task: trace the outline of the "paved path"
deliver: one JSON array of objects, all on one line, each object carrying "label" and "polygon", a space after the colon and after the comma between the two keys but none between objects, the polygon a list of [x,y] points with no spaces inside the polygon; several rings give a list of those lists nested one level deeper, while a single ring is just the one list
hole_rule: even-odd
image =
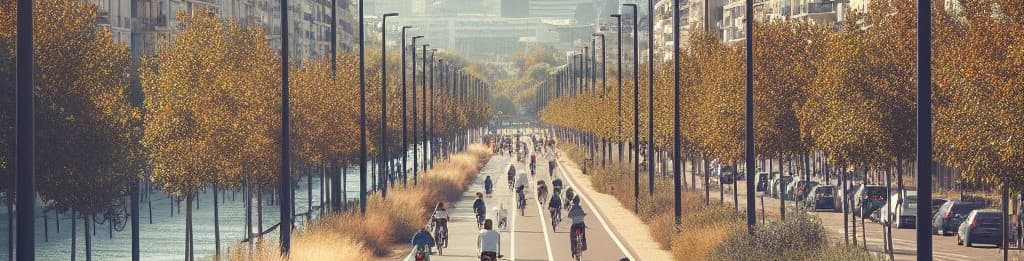
[{"label": "paved path", "polygon": [[[508,166],[515,161],[507,155],[496,154],[491,158],[478,177],[453,208],[448,209],[453,218],[449,223],[449,248],[444,249],[443,255],[433,255],[430,260],[478,260],[476,249],[476,239],[478,232],[471,206],[477,191],[483,192],[483,180],[490,175],[495,184],[494,195],[484,198],[489,210],[486,218],[494,220],[495,214],[494,208],[503,204],[508,210],[509,230],[499,230],[501,237],[501,260],[571,260],[570,242],[568,230],[570,223],[563,210],[561,214],[563,218],[556,230],[552,230],[550,213],[536,199],[536,181],[543,180],[550,186],[551,176],[546,167],[547,158],[538,157],[537,174],[530,178],[531,187],[527,189],[528,203],[524,213],[520,214],[514,204],[514,194],[508,187],[507,174]],[[588,214],[585,220],[587,225],[588,251],[584,252],[583,260],[618,260],[625,257],[635,260],[625,244],[621,241],[591,204],[588,195],[584,195],[582,199],[584,210]],[[529,174],[529,166],[523,162],[515,162],[516,170]],[[566,181],[566,186],[573,186],[573,180],[564,178],[565,172],[556,169],[555,175]],[[410,260],[407,255],[404,260]]]}]

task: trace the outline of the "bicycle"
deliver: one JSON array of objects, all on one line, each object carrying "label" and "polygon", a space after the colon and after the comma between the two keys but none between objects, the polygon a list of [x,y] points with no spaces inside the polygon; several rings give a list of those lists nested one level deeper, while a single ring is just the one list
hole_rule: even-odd
[{"label": "bicycle", "polygon": [[518,195],[517,209],[519,209],[521,213],[521,216],[525,216],[525,212],[526,202],[525,195],[521,194]]},{"label": "bicycle", "polygon": [[443,225],[438,224],[438,220],[434,220],[434,225],[433,223],[434,231],[434,237],[436,242],[436,246],[438,250],[438,255],[442,255],[442,249],[446,247],[448,238],[447,231],[447,227]]},{"label": "bicycle", "polygon": [[484,220],[484,213],[476,213],[476,217],[477,221],[478,229],[483,228]]},{"label": "bicycle", "polygon": [[583,231],[584,227],[581,226],[576,228],[573,232],[573,236],[571,237],[573,241],[573,245],[572,254],[573,259],[578,261],[582,260],[583,248]]},{"label": "bicycle", "polygon": [[549,208],[551,213],[552,231],[557,231],[557,226],[560,222],[562,219],[560,215],[560,209],[556,208]]}]

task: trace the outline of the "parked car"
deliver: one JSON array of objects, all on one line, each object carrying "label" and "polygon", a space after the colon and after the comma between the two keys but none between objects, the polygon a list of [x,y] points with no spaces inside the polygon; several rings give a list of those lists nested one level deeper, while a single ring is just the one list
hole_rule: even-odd
[{"label": "parked car", "polygon": [[755,191],[760,192],[766,192],[768,189],[769,182],[772,178],[773,177],[766,172],[760,172],[756,174],[756,180]]},{"label": "parked car", "polygon": [[796,184],[795,189],[792,194],[793,195],[792,200],[797,201],[804,201],[809,194],[811,189],[819,184],[818,182],[809,180],[801,180]]},{"label": "parked car", "polygon": [[980,201],[961,201],[951,200],[945,202],[941,207],[940,205],[938,212],[933,217],[932,228],[933,226],[933,233],[940,235],[947,235],[956,233],[960,225],[973,210],[986,208],[987,203]]},{"label": "parked car", "polygon": [[1002,216],[1000,210],[990,209],[983,210],[972,210],[965,220],[960,224],[957,235],[957,241],[958,245],[964,245],[969,247],[976,243],[991,244],[1001,247],[1001,228]]},{"label": "parked car", "polygon": [[734,167],[726,165],[720,165],[715,171],[720,180],[721,184],[733,184],[736,180],[736,170]]},{"label": "parked car", "polygon": [[806,206],[813,211],[821,210],[836,211],[837,207],[836,187],[832,185],[817,185],[811,189],[805,202]]},{"label": "parked car", "polygon": [[939,208],[947,202],[949,201],[949,199],[935,198],[933,198],[932,201],[931,205],[932,215],[933,216],[937,213],[938,213]]},{"label": "parked car", "polygon": [[795,198],[795,194],[797,190],[798,185],[800,184],[803,179],[799,176],[794,176],[794,177],[793,181],[789,183],[786,187],[786,199],[788,200],[792,200]]},{"label": "parked car", "polygon": [[773,197],[778,199],[781,189],[782,188],[787,186],[794,180],[794,176],[783,176],[772,180],[772,184],[769,188],[769,194]]},{"label": "parked car", "polygon": [[876,185],[868,185],[860,184],[855,191],[853,199],[854,214],[860,217],[866,217],[877,210],[883,205],[885,204],[887,196],[887,191],[884,186]]},{"label": "parked car", "polygon": [[[893,218],[892,225],[898,228],[916,228],[916,218],[918,211],[918,204],[916,191],[905,191],[902,195],[899,193],[894,193],[884,205],[878,209],[880,222],[885,223],[890,222],[890,218]],[[891,209],[887,208],[892,205]],[[892,215],[888,214],[892,211]]]}]

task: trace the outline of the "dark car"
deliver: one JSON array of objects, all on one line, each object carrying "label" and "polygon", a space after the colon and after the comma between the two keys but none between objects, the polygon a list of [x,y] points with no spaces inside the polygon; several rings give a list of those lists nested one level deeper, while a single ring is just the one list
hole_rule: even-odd
[{"label": "dark car", "polygon": [[765,192],[767,191],[767,187],[769,183],[770,178],[771,178],[767,172],[759,172],[761,173],[757,173],[755,183],[756,181],[755,190],[758,192]]},{"label": "dark car", "polygon": [[986,203],[979,201],[961,201],[951,200],[940,206],[938,212],[933,217],[932,227],[935,234],[940,235],[947,235],[956,233],[960,225],[973,210],[986,208]]},{"label": "dark car", "polygon": [[735,182],[736,180],[736,169],[733,167],[724,165],[719,168],[718,172],[720,181],[723,184],[731,184]]},{"label": "dark car", "polygon": [[976,243],[988,244],[992,244],[1000,247],[1002,242],[1001,237],[1001,227],[1002,215],[998,210],[990,209],[984,210],[973,210],[961,224],[958,230],[957,240],[958,244],[967,246],[969,247]]},{"label": "dark car", "polygon": [[856,209],[855,214],[861,217],[866,217],[877,210],[885,204],[888,197],[886,187],[878,185],[860,185],[860,186],[854,196],[855,203],[854,208]]},{"label": "dark car", "polygon": [[836,204],[835,191],[836,193],[836,187],[832,185],[819,185],[812,188],[808,194],[807,198],[805,201],[807,207],[814,211],[823,210],[835,211],[837,209]]}]

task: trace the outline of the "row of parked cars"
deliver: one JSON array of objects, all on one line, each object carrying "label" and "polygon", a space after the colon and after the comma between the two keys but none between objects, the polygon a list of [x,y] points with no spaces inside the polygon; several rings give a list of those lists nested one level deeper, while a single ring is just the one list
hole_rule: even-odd
[{"label": "row of parked cars", "polygon": [[[821,183],[811,180],[804,180],[797,176],[786,175],[779,177],[778,173],[761,172],[756,175],[756,190],[774,198],[784,197],[812,211],[829,211],[838,212],[843,209],[843,200],[839,195],[844,195],[850,199],[854,215],[882,223],[890,223],[897,228],[917,228],[916,219],[919,204],[916,191],[906,190],[901,193],[895,190],[891,196],[885,186],[860,184],[845,192],[839,186]],[[974,244],[991,244],[999,246],[1001,242],[1001,222],[1002,216],[999,210],[987,208],[988,204],[982,201],[967,201],[940,199],[934,199],[928,206],[933,215],[931,227],[935,235],[956,235],[957,243],[961,245],[970,246]]]}]

